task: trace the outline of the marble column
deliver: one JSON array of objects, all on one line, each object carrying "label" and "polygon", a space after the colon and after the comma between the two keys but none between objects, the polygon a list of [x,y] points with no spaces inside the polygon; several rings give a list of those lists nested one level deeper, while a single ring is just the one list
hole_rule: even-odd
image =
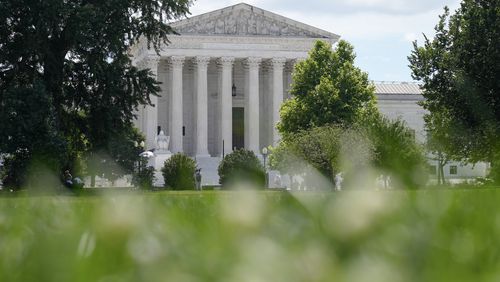
[{"label": "marble column", "polygon": [[[144,149],[150,150],[156,148],[156,141],[158,122],[158,97],[154,95],[150,95],[149,99],[150,99],[152,105],[147,105],[143,110],[143,124],[142,129],[146,137],[146,148]],[[160,61],[160,57],[149,57],[144,60],[143,64],[144,68],[149,69],[152,73],[154,78],[158,81],[158,65]]]},{"label": "marble column", "polygon": [[247,112],[245,116],[246,116],[247,121],[245,122],[247,138],[244,138],[248,141],[246,145],[246,149],[253,151],[257,154],[260,154],[260,134],[259,95],[260,86],[259,75],[259,69],[261,61],[261,58],[250,57],[246,60],[247,72],[247,84],[246,107],[245,111]]},{"label": "marble column", "polygon": [[223,57],[219,59],[220,83],[220,91],[221,95],[220,99],[221,103],[221,112],[220,116],[221,128],[221,135],[220,146],[224,145],[224,153],[228,154],[232,152],[233,147],[232,138],[233,140],[232,124],[233,120],[232,111],[233,104],[232,103],[233,100],[232,95],[232,87],[233,83],[232,79],[233,65],[235,59],[232,57]]},{"label": "marble column", "polygon": [[273,146],[277,145],[280,139],[279,133],[277,129],[277,125],[280,119],[280,107],[283,102],[284,94],[283,84],[284,85],[283,75],[284,71],[284,66],[287,60],[283,58],[275,58],[271,60],[273,71],[272,102],[272,136]]},{"label": "marble column", "polygon": [[171,56],[171,72],[172,72],[170,113],[171,126],[169,136],[170,134],[170,151],[175,154],[183,152],[183,65],[186,57],[178,56]]},{"label": "marble column", "polygon": [[196,57],[194,61],[196,65],[196,78],[197,82],[196,93],[196,155],[198,157],[209,157],[208,148],[208,88],[207,67],[211,57]]}]

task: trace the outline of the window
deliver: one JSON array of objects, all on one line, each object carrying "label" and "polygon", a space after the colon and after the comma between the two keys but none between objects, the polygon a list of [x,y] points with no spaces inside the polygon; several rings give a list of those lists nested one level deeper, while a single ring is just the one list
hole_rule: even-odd
[{"label": "window", "polygon": [[453,166],[450,166],[450,170],[449,171],[450,175],[457,175],[458,169],[459,168],[455,165],[451,165]]}]

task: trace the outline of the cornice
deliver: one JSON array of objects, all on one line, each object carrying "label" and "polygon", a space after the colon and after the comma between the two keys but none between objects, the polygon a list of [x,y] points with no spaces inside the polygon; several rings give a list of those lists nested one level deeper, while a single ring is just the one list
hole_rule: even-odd
[{"label": "cornice", "polygon": [[[303,51],[308,52],[314,45],[314,43],[319,39],[305,38],[275,37],[241,36],[221,36],[199,35],[182,35],[169,36],[170,44],[162,46],[161,50],[164,52],[170,49],[216,49],[241,50],[246,44],[248,49],[287,51]],[[143,52],[148,50],[146,49],[140,49]],[[327,40],[324,41],[331,43]]]}]

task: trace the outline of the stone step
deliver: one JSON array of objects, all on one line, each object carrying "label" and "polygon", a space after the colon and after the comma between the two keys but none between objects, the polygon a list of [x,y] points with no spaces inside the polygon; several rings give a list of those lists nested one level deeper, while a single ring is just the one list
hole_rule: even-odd
[{"label": "stone step", "polygon": [[196,160],[198,168],[201,169],[202,181],[201,181],[203,186],[210,186],[219,185],[218,167],[221,161],[221,157],[198,157]]}]

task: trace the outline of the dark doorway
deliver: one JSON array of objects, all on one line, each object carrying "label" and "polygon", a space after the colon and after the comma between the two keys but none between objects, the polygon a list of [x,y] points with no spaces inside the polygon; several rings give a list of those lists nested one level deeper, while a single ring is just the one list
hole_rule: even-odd
[{"label": "dark doorway", "polygon": [[233,147],[237,149],[239,149],[244,148],[245,144],[244,143],[244,108],[233,108],[233,121],[232,125],[233,133]]}]

